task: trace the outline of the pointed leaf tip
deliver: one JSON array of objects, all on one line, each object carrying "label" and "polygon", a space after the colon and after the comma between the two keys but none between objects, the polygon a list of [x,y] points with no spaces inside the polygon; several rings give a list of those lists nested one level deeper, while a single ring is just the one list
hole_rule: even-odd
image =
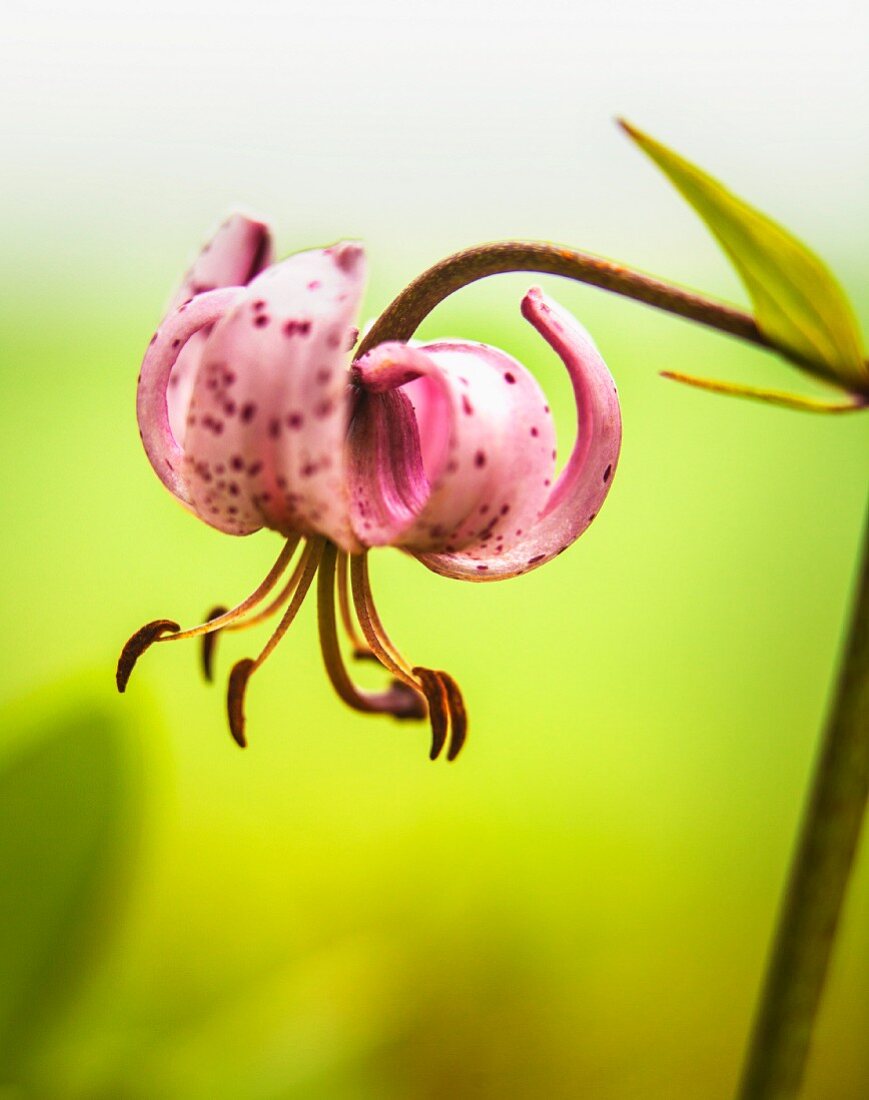
[{"label": "pointed leaf tip", "polygon": [[867,407],[867,401],[857,395],[847,402],[829,402],[787,393],[783,391],[772,390],[721,381],[699,378],[672,371],[662,371],[661,376],[693,387],[728,396],[735,396],[802,411],[818,413],[838,413],[858,411]]},{"label": "pointed leaf tip", "polygon": [[758,326],[775,346],[800,362],[809,370],[850,389],[869,390],[869,370],[864,362],[858,324],[844,291],[822,260],[785,229],[743,201],[708,174],[620,117],[617,124],[657,165],[707,225],[735,267],[752,300]]}]

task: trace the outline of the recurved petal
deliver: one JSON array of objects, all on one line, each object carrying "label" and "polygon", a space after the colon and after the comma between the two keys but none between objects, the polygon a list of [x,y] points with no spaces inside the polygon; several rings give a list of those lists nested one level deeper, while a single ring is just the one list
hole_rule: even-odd
[{"label": "recurved petal", "polygon": [[621,445],[621,419],[616,385],[590,335],[578,321],[535,287],[523,299],[522,312],[562,359],[570,377],[576,402],[577,436],[572,453],[554,487],[540,496],[539,518],[512,544],[490,553],[481,544],[467,548],[464,553],[421,553],[416,556],[430,569],[445,576],[474,581],[495,580],[523,573],[544,564],[569,546],[584,531],[597,514],[612,484]]},{"label": "recurved petal", "polygon": [[[555,435],[549,408],[537,382],[523,366],[497,348],[464,342],[441,342],[415,347],[399,344],[379,345],[354,365],[355,376],[363,391],[351,436],[354,524],[360,539],[368,545],[391,543],[415,551],[462,551],[480,561],[514,543],[536,520],[553,478]],[[385,402],[400,395],[403,405],[387,411]],[[412,409],[415,432],[405,423]],[[397,486],[411,491],[390,492]]]},{"label": "recurved petal", "polygon": [[[205,243],[171,299],[167,312],[171,312],[197,295],[207,291],[229,286],[244,286],[272,262],[272,241],[268,224],[240,213],[232,213]],[[181,351],[170,374],[167,400],[170,424],[176,439],[183,443],[186,417],[206,332],[193,335]]]},{"label": "recurved petal", "polygon": [[172,369],[187,341],[204,327],[212,325],[221,318],[242,291],[235,286],[203,293],[168,315],[152,339],[143,361],[137,388],[137,417],[140,434],[147,455],[155,471],[169,490],[187,505],[192,503],[183,468],[184,453],[171,428],[167,403],[167,391]]},{"label": "recurved petal", "polygon": [[265,525],[286,533],[324,534],[346,550],[360,548],[350,529],[343,455],[349,412],[347,347],[364,285],[364,255],[358,244],[343,243],[328,249],[300,253],[267,269],[248,286],[206,341],[187,419],[184,468],[194,506],[201,517],[223,531],[240,535]]}]

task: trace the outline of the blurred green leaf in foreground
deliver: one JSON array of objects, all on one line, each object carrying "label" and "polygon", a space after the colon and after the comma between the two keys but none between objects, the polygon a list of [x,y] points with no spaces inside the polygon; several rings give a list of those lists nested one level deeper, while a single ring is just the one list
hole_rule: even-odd
[{"label": "blurred green leaf in foreground", "polygon": [[45,1033],[80,991],[106,941],[124,891],[131,849],[138,834],[141,789],[127,728],[104,706],[87,697],[68,703],[65,710],[35,719],[26,710],[2,721],[4,751],[0,759],[0,1084],[19,1084]]}]

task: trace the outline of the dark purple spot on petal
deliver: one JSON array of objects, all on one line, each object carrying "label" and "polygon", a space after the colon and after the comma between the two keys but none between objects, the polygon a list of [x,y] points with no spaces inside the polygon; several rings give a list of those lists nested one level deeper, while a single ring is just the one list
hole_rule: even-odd
[{"label": "dark purple spot on petal", "polygon": [[270,320],[266,314],[259,313],[254,319],[254,325],[257,327],[262,328],[268,325]]},{"label": "dark purple spot on petal", "polygon": [[478,564],[475,568],[479,571],[487,571],[490,567],[486,564]]},{"label": "dark purple spot on petal", "polygon": [[539,432],[537,427],[531,427],[530,430],[530,435],[535,438],[539,436]]},{"label": "dark purple spot on petal", "polygon": [[503,377],[505,381],[509,384],[515,384],[516,380],[515,376],[510,372],[506,372]]},{"label": "dark purple spot on petal", "polygon": [[280,421],[277,419],[271,419],[269,426],[269,434],[271,438],[277,438],[280,433]]},{"label": "dark purple spot on petal", "polygon": [[292,412],[286,416],[286,422],[288,427],[294,430],[298,430],[303,425],[303,415],[299,412]]},{"label": "dark purple spot on petal", "polygon": [[486,460],[486,455],[482,450],[478,450],[475,455],[474,460],[474,464],[477,468],[481,468],[485,466]]},{"label": "dark purple spot on petal", "polygon": [[612,464],[608,465],[603,474],[603,482],[606,483],[609,479],[611,475],[612,471]]},{"label": "dark purple spot on petal", "polygon": [[334,403],[330,400],[325,400],[318,404],[315,409],[315,416],[321,419],[328,417],[334,411]]},{"label": "dark purple spot on petal", "polygon": [[256,408],[255,404],[248,402],[242,406],[240,414],[241,420],[245,423],[249,423],[253,418],[256,412]]},{"label": "dark purple spot on petal", "polygon": [[541,561],[547,556],[544,552],[526,560],[528,565],[532,565],[537,563]]},{"label": "dark purple spot on petal", "polygon": [[462,395],[462,407],[465,414],[469,416],[473,414],[474,410],[472,405],[466,395]]},{"label": "dark purple spot on petal", "polygon": [[239,471],[243,469],[244,465],[244,461],[241,455],[234,455],[230,460],[230,465],[232,469]]}]

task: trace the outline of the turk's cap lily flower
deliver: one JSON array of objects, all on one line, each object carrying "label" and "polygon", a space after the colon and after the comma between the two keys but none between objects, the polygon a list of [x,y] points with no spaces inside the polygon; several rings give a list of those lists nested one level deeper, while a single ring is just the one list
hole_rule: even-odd
[{"label": "turk's cap lily flower", "polygon": [[[386,634],[371,597],[367,566],[368,548],[391,545],[403,549],[441,575],[473,581],[501,579],[530,571],[565,550],[595,518],[611,485],[620,450],[621,424],[616,386],[591,337],[572,316],[535,288],[522,301],[522,313],[560,356],[569,374],[576,402],[577,438],[563,470],[557,475],[555,430],[546,396],[526,367],[496,347],[456,340],[420,344],[384,343],[351,363],[365,274],[364,250],[353,241],[300,253],[265,267],[272,245],[264,224],[236,214],[207,246],[177,293],[143,360],[137,399],[139,428],[148,458],[166,487],[208,525],[230,534],[244,535],[269,526],[287,541],[264,584],[231,612],[218,608],[203,625],[184,632],[168,619],[149,624],[131,638],[122,656],[118,682],[122,691],[136,658],[151,642],[201,635],[209,674],[215,632],[242,628],[285,606],[282,623],[258,658],[238,662],[231,675],[228,705],[231,729],[240,743],[244,741],[243,693],[248,680],[286,630],[318,572],[321,644],[329,675],[342,698],[358,709],[431,719],[434,757],[450,736],[449,758],[456,756],[465,737],[466,719],[459,689],[446,673],[408,665]],[[353,684],[342,661],[334,603],[335,594],[355,655],[376,658],[394,680],[384,693],[364,693]],[[294,550],[305,544],[279,596],[254,613],[289,569]]]}]

